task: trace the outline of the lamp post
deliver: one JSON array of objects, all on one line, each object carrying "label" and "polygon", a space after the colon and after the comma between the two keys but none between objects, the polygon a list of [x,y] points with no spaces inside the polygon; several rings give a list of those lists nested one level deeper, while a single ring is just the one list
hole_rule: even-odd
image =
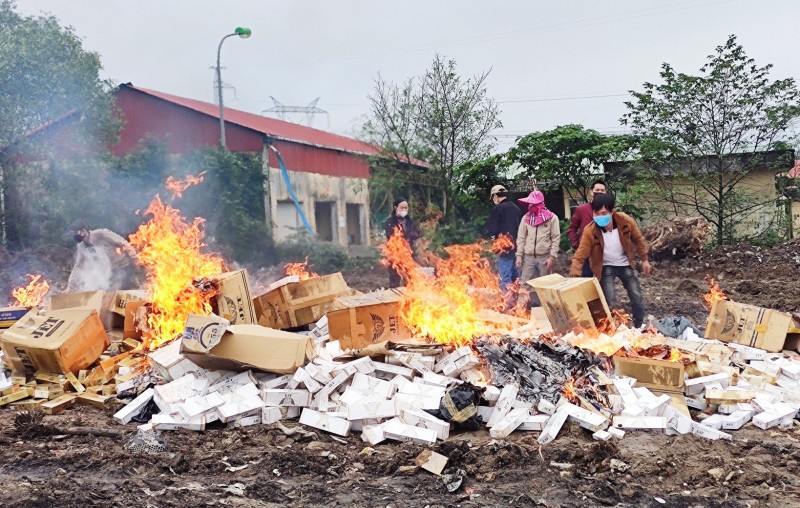
[{"label": "lamp post", "polygon": [[235,36],[245,39],[250,37],[252,32],[249,28],[241,27],[237,27],[234,32],[227,35],[222,38],[218,46],[216,68],[217,87],[219,106],[220,136],[220,144],[223,149],[227,149],[225,133],[224,110],[221,74],[220,57],[222,45],[225,40],[230,37]]}]

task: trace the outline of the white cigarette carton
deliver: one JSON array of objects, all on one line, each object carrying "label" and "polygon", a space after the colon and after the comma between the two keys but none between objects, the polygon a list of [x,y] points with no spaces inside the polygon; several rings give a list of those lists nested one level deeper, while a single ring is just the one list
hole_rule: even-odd
[{"label": "white cigarette carton", "polygon": [[363,426],[361,436],[363,441],[368,442],[372,447],[386,440],[384,433],[384,428],[382,424],[377,425],[367,425]]},{"label": "white cigarette carton", "polygon": [[499,439],[507,437],[523,423],[527,420],[530,415],[528,409],[512,409],[499,421],[495,425],[491,427],[490,432],[491,437],[495,439]]},{"label": "white cigarette carton", "polygon": [[519,391],[519,387],[515,384],[509,383],[502,388],[501,393],[495,406],[495,409],[486,425],[490,427],[502,420],[510,411]]},{"label": "white cigarette carton", "polygon": [[797,411],[796,409],[782,404],[774,404],[767,412],[763,412],[756,415],[752,418],[753,425],[763,430],[778,426],[782,419],[790,416],[793,418]]},{"label": "white cigarette carton", "polygon": [[279,377],[274,378],[268,381],[259,381],[260,388],[265,389],[276,389],[281,388],[286,386],[293,377],[290,375],[284,375]]},{"label": "white cigarette carton", "polygon": [[609,434],[617,439],[621,439],[625,436],[625,431],[622,430],[614,427],[610,427],[606,430]]},{"label": "white cigarette carton", "polygon": [[213,392],[207,395],[192,397],[188,398],[184,403],[177,405],[178,410],[183,418],[187,420],[191,420],[225,403],[225,399],[217,392]]},{"label": "white cigarette carton", "polygon": [[384,423],[384,434],[386,438],[402,441],[407,441],[423,445],[430,445],[435,444],[437,437],[437,433],[435,430],[412,426],[405,423],[399,418],[394,418]]},{"label": "white cigarette carton", "polygon": [[381,362],[374,362],[375,374],[383,374],[391,378],[397,376],[401,376],[409,380],[414,377],[414,372],[412,369],[398,365],[393,365]]},{"label": "white cigarette carton", "polygon": [[722,425],[725,419],[725,415],[717,414],[713,414],[702,420],[702,424],[708,427],[712,428],[716,430],[722,430]]},{"label": "white cigarette carton", "polygon": [[592,436],[594,440],[603,441],[607,441],[611,439],[612,438],[612,434],[604,430],[600,430],[595,432]]},{"label": "white cigarette carton", "polygon": [[737,430],[741,429],[744,425],[752,419],[752,412],[740,410],[733,413],[727,416],[723,421],[721,426],[722,430]]},{"label": "white cigarette carton", "polygon": [[[490,403],[496,403],[500,396],[501,389],[493,385],[488,385],[483,393],[483,398]],[[555,410],[553,407],[553,411]]]},{"label": "white cigarette carton", "polygon": [[266,406],[262,408],[262,419],[261,423],[266,424],[271,424],[282,420],[300,417],[301,408],[297,407],[274,407]]},{"label": "white cigarette carton", "polygon": [[726,433],[701,424],[693,421],[691,431],[694,434],[707,439],[714,440],[722,439],[727,440],[732,440],[732,436]]},{"label": "white cigarette carton", "polygon": [[349,375],[353,375],[358,372],[365,374],[369,374],[375,371],[374,363],[370,357],[363,357],[341,365],[334,370],[334,373],[344,372]]},{"label": "white cigarette carton", "polygon": [[460,380],[434,373],[435,372],[425,372],[422,378],[423,382],[428,384],[442,387],[446,388],[452,384],[459,384],[462,382]]},{"label": "white cigarette carton", "polygon": [[516,430],[521,431],[542,431],[547,423],[551,416],[546,414],[542,414],[532,415],[529,414],[524,422],[518,426]]},{"label": "white cigarette carton", "polygon": [[700,395],[704,393],[707,385],[711,385],[714,383],[719,383],[723,389],[729,386],[731,377],[729,373],[724,372],[716,374],[689,379],[685,380],[685,395]]},{"label": "white cigarette carton", "polygon": [[664,417],[646,417],[642,416],[634,417],[620,415],[613,418],[613,427],[629,430],[659,430],[663,431],[667,425],[667,419]]},{"label": "white cigarette carton", "polygon": [[195,431],[205,431],[205,418],[201,416],[196,419],[189,421],[183,419],[179,416],[166,414],[154,414],[152,417],[150,422],[155,430],[174,430],[183,429]]},{"label": "white cigarette carton", "polygon": [[304,367],[308,375],[310,375],[312,378],[323,386],[330,382],[333,378],[328,370],[324,369],[319,366],[312,363],[309,363]]},{"label": "white cigarette carton", "polygon": [[668,435],[684,435],[691,432],[691,427],[693,422],[692,419],[669,406],[664,411],[663,415],[667,420],[667,426],[664,432]]},{"label": "white cigarette carton", "polygon": [[391,386],[390,382],[371,376],[364,374],[356,373],[353,378],[352,382],[350,386],[351,388],[365,392],[373,393],[377,397],[384,399],[388,399],[390,394]]},{"label": "white cigarette carton", "polygon": [[381,402],[386,400],[381,393],[360,390],[350,386],[344,392],[339,398],[339,402],[347,406],[354,404],[366,402]]},{"label": "white cigarette carton", "polygon": [[424,396],[401,393],[397,393],[391,400],[394,401],[397,413],[398,414],[404,409],[415,409],[434,410],[439,409],[441,402],[441,397],[433,396]]},{"label": "white cigarette carton", "polygon": [[626,406],[631,405],[638,405],[638,398],[630,384],[628,378],[613,377],[612,381],[614,386],[618,393],[623,399]]},{"label": "white cigarette carton", "polygon": [[557,410],[548,420],[537,441],[538,443],[543,445],[552,442],[557,436],[569,415],[565,409],[562,408]]},{"label": "white cigarette carton", "polygon": [[245,416],[249,416],[257,411],[261,413],[263,406],[263,402],[258,394],[236,402],[229,402],[218,407],[216,409],[219,413],[221,422],[226,423],[239,417]]},{"label": "white cigarette carton", "polygon": [[644,410],[644,416],[661,416],[665,408],[669,405],[671,398],[669,395],[664,394],[645,401],[640,401]]},{"label": "white cigarette carton", "polygon": [[569,416],[568,419],[576,423],[580,426],[594,432],[605,429],[608,425],[608,421],[601,415],[588,410],[570,403],[563,405],[564,410],[566,410]]},{"label": "white cigarette carton", "polygon": [[545,414],[552,415],[556,412],[556,408],[554,404],[544,399],[540,399],[537,407],[538,411]]},{"label": "white cigarette carton", "polygon": [[154,395],[154,388],[148,388],[116,413],[113,416],[114,420],[123,425],[129,423],[133,417],[137,415],[146,404],[150,402]]},{"label": "white cigarette carton", "polygon": [[[491,415],[494,410],[494,407],[488,406],[477,406],[477,414],[485,424],[489,419]],[[535,429],[530,429],[533,430]]]},{"label": "white cigarette carton", "polygon": [[347,436],[350,429],[350,422],[345,419],[336,417],[326,413],[321,413],[304,407],[299,420],[301,424],[306,425],[341,436]]},{"label": "white cigarette carton", "polygon": [[707,402],[703,399],[687,396],[684,397],[686,405],[690,408],[700,410],[705,410],[708,406]]},{"label": "white cigarette carton", "polygon": [[435,430],[437,433],[437,438],[441,440],[448,440],[450,429],[450,423],[442,420],[424,411],[413,409],[403,409],[400,414],[401,420],[408,425]]},{"label": "white cigarette carton", "polygon": [[354,420],[375,419],[392,418],[396,416],[396,411],[394,402],[390,400],[372,402],[361,402],[349,405],[347,408],[347,420]]},{"label": "white cigarette carton", "polygon": [[274,389],[268,389],[262,391],[263,405],[270,406],[284,406],[309,407],[311,400],[311,394],[308,390]]}]

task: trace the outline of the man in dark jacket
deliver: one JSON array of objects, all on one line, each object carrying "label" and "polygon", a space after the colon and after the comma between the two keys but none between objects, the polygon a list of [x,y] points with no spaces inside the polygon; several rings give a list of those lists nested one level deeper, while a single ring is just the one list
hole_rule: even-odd
[{"label": "man in dark jacket", "polygon": [[507,189],[501,185],[495,185],[491,190],[491,198],[495,205],[490,215],[486,228],[487,234],[496,240],[498,247],[497,268],[500,279],[500,288],[504,293],[507,286],[517,279],[519,275],[515,262],[516,252],[516,237],[523,214],[520,208],[514,203],[507,199]]},{"label": "man in dark jacket", "polygon": [[[590,202],[582,204],[576,208],[572,214],[568,231],[568,236],[574,252],[577,251],[584,228],[593,222],[593,214],[591,200],[594,195],[606,193],[606,184],[604,180],[598,179],[593,182],[590,191]],[[592,277],[593,274],[587,260],[582,267],[581,277]]]}]

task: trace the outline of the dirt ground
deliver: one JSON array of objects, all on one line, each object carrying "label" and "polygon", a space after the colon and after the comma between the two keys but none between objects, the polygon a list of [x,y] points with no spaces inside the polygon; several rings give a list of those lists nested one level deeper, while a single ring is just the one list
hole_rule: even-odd
[{"label": "dirt ground", "polygon": [[[135,425],[119,426],[111,418],[114,409],[105,411],[90,407],[77,407],[44,419],[53,434],[25,438],[14,427],[14,412],[0,409],[0,507],[100,506],[139,507],[229,506],[256,507],[287,506],[417,507],[493,506],[644,506],[713,507],[800,506],[800,431],[762,431],[749,425],[734,434],[733,442],[712,442],[689,435],[676,437],[641,432],[627,434],[622,441],[595,442],[587,431],[568,423],[556,441],[541,448],[536,441],[537,433],[517,432],[504,441],[493,441],[485,430],[454,435],[432,448],[450,459],[444,473],[465,475],[457,491],[449,493],[440,477],[408,467],[425,447],[389,442],[370,448],[355,435],[342,440],[320,432],[311,437],[290,437],[277,425],[232,429],[212,428],[201,434],[186,431],[162,433],[168,449],[153,455],[127,450],[125,444],[135,435]],[[800,242],[765,251],[744,246],[719,250],[686,261],[657,263],[655,276],[642,279],[649,312],[656,316],[687,315],[702,329],[707,313],[700,296],[706,292],[705,274],[715,277],[733,300],[796,312],[800,311]],[[387,284],[386,272],[378,268],[344,273],[349,285],[364,292]],[[125,434],[118,437],[92,436],[92,429],[115,429]],[[76,430],[88,435],[66,435]],[[565,274],[566,259],[559,264]]]}]

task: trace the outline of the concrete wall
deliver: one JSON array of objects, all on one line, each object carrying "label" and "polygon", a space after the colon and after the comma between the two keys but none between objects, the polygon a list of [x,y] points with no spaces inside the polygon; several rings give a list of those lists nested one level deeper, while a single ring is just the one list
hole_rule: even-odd
[{"label": "concrete wall", "polygon": [[[337,177],[311,173],[289,171],[290,180],[295,193],[312,228],[317,232],[317,221],[325,218],[317,216],[316,210],[324,211],[328,205],[332,213],[332,224],[330,228],[322,228],[321,233],[326,229],[332,230],[332,241],[344,247],[349,247],[356,231],[360,231],[360,238],[356,238],[356,246],[361,239],[361,245],[369,244],[369,201],[368,180],[364,178]],[[303,229],[302,223],[291,200],[288,189],[279,168],[268,167],[264,169],[268,183],[265,187],[265,207],[267,211],[267,223],[270,224],[274,241],[279,242],[285,240],[298,229]],[[351,205],[351,223],[348,228],[347,204]],[[359,215],[360,224],[352,224],[354,215]],[[352,205],[358,206],[360,213],[355,213],[355,209]]]}]

